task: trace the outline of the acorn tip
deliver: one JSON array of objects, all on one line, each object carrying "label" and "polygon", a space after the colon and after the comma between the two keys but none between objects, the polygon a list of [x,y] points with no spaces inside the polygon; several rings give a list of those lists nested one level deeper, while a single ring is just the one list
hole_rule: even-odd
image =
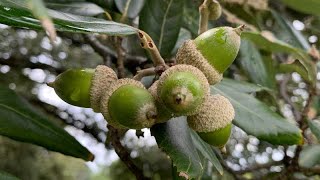
[{"label": "acorn tip", "polygon": [[54,88],[54,81],[52,82],[47,83],[46,82],[47,86]]},{"label": "acorn tip", "polygon": [[236,28],[234,28],[235,32],[240,36],[241,34],[244,30],[245,27],[247,27],[243,24],[244,25],[241,25]]}]

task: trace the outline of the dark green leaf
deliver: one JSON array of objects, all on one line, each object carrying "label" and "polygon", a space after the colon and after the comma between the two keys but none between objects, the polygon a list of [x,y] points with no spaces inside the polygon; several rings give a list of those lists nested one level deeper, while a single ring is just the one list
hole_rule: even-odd
[{"label": "dark green leaf", "polygon": [[182,45],[185,41],[191,39],[191,33],[187,30],[183,28],[181,28],[179,34],[177,42],[176,42],[175,46],[172,51],[171,54],[174,55],[176,54],[178,50]]},{"label": "dark green leaf", "polygon": [[320,121],[316,120],[309,120],[308,123],[309,127],[312,132],[320,142]]},{"label": "dark green leaf", "polygon": [[146,1],[144,8],[140,14],[139,25],[142,30],[149,34],[156,44],[162,56],[167,57],[169,56],[177,41],[182,22],[183,9],[184,5],[184,0],[178,0],[156,1],[152,1],[148,0],[150,1]]},{"label": "dark green leaf", "polygon": [[268,38],[264,36],[260,33],[250,32],[243,32],[242,34],[242,38],[248,39],[253,42],[259,47],[267,51],[273,52],[279,52],[288,53],[300,61],[300,62],[305,68],[308,72],[308,81],[314,83],[315,83],[316,79],[316,70],[315,66],[309,56],[306,52],[300,49],[294,47],[288,44],[273,37],[268,37]]},{"label": "dark green leaf", "polygon": [[303,149],[300,154],[299,163],[300,166],[307,168],[311,168],[315,166],[320,164],[320,145],[309,145],[311,146],[307,146],[303,147]]},{"label": "dark green leaf", "polygon": [[266,65],[259,51],[255,46],[254,44],[249,41],[245,40],[241,40],[240,55],[240,63],[243,69],[248,75],[249,77],[254,83],[273,89],[275,88],[275,77],[272,75],[271,70],[273,69]]},{"label": "dark green leaf", "polygon": [[320,5],[320,1],[318,0],[302,0],[304,1],[298,0],[283,0],[281,1],[287,5],[287,6],[291,7],[291,8],[304,13],[311,14],[315,15],[320,16],[320,12],[319,9]]},{"label": "dark green leaf", "polygon": [[296,61],[290,64],[280,64],[279,67],[279,72],[286,73],[288,73],[297,72],[304,80],[309,81],[308,72],[306,68],[299,62],[301,61]]},{"label": "dark green leaf", "polygon": [[151,133],[156,139],[158,146],[169,155],[173,163],[177,168],[177,172],[182,172],[191,178],[196,178],[201,176],[203,171],[203,166],[202,164],[196,148],[193,143],[190,133],[190,130],[188,126],[186,121],[186,117],[178,117],[180,118],[175,118],[165,123],[156,125],[151,128]]},{"label": "dark green leaf", "polygon": [[287,42],[295,47],[302,48],[300,49],[308,50],[310,49],[310,45],[304,36],[291,25],[291,21],[290,23],[287,18],[282,17],[285,15],[281,14],[280,16],[280,14],[273,10],[271,10],[273,16],[278,24],[280,25],[281,29],[281,30],[278,35],[278,38],[285,42]]},{"label": "dark green leaf", "polygon": [[271,90],[267,88],[260,85],[258,85],[250,83],[243,81],[239,81],[231,79],[225,78],[223,78],[223,80],[215,86],[217,87],[224,86],[235,90],[236,91],[244,93],[251,93],[260,91],[265,90]]},{"label": "dark green leaf", "polygon": [[59,11],[73,14],[77,15],[90,16],[95,16],[101,14],[105,12],[104,9],[97,5],[93,3],[87,2],[74,2],[72,3],[66,3],[68,4],[62,3],[46,3],[46,6],[49,8],[54,9]]},{"label": "dark green leaf", "polygon": [[218,159],[215,154],[210,145],[204,142],[195,131],[191,130],[191,136],[194,144],[199,151],[200,151],[203,156],[209,160],[221,175],[223,174],[223,169]]},{"label": "dark green leaf", "polygon": [[[101,33],[111,35],[126,35],[135,34],[137,31],[137,29],[127,25],[110,21],[106,21],[101,19],[89,17],[80,16],[61,12],[53,10],[48,10],[49,15],[54,21],[55,28],[59,31],[63,31],[83,33]],[[6,0],[2,0],[0,3],[0,23],[6,24],[6,25],[24,28],[41,29],[40,24],[38,20],[34,18],[27,8],[24,3],[19,2],[19,3]]]},{"label": "dark green leaf", "polygon": [[197,37],[198,36],[199,20],[199,14],[198,5],[194,3],[196,2],[190,1],[186,1],[184,6],[183,15],[183,22],[182,27],[183,27],[191,32],[193,38]]},{"label": "dark green leaf", "polygon": [[116,0],[115,3],[117,7],[120,11],[122,14],[126,14],[126,16],[130,18],[134,18],[138,16],[140,12],[144,5],[145,1],[146,0]]},{"label": "dark green leaf", "polygon": [[0,179],[3,180],[18,180],[20,179],[8,173],[1,171],[0,172]]},{"label": "dark green leaf", "polygon": [[38,145],[46,148],[49,150],[56,151],[61,153],[79,158],[86,160],[93,160],[93,155],[74,138],[61,128],[57,126],[45,118],[42,114],[38,113],[32,109],[31,105],[29,104],[18,96],[11,90],[3,87],[0,87],[0,135],[3,135],[19,141],[26,142]]},{"label": "dark green leaf", "polygon": [[297,126],[289,122],[276,113],[272,111],[269,107],[260,101],[250,95],[244,93],[238,92],[234,89],[228,87],[220,86],[212,86],[211,89],[213,93],[217,93],[227,97],[235,108],[235,120],[232,122],[250,135],[256,136],[258,139],[266,141],[272,144],[290,145],[293,144],[302,144],[303,140],[302,136],[301,131]]}]

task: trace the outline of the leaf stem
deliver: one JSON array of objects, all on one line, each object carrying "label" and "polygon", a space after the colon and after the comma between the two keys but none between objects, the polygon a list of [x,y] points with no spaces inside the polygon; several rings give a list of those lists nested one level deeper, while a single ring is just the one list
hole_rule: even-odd
[{"label": "leaf stem", "polygon": [[137,71],[137,74],[132,78],[135,80],[136,80],[140,81],[143,77],[147,76],[154,75],[156,74],[156,70],[153,66],[152,68],[142,69],[144,70]]}]

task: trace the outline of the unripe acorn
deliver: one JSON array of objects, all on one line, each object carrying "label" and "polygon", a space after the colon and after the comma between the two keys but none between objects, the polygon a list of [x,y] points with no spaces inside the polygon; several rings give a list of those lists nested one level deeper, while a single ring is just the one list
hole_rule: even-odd
[{"label": "unripe acorn", "polygon": [[159,97],[159,101],[172,113],[176,116],[187,115],[191,115],[196,114],[200,106],[208,95],[210,90],[208,82],[206,78],[202,72],[198,69],[190,65],[176,65],[163,72],[159,79],[159,81],[157,89],[157,93]]},{"label": "unripe acorn", "polygon": [[224,27],[220,27],[211,29],[203,33],[193,40],[187,40],[179,49],[176,56],[176,60],[178,64],[187,64],[195,66],[203,72],[211,85],[215,84],[221,81],[223,72],[230,66],[236,57],[238,53],[240,46],[240,35],[243,30],[244,26],[239,26],[238,28]]},{"label": "unripe acorn", "polygon": [[117,128],[122,128],[137,129],[148,128],[155,124],[156,119],[157,115],[157,110],[154,99],[151,94],[147,91],[142,83],[138,81],[132,79],[124,78],[125,79],[120,79],[112,83],[103,96],[100,102],[100,105],[103,116],[106,118],[109,124]]},{"label": "unripe acorn", "polygon": [[161,103],[159,97],[157,93],[157,89],[159,81],[160,80],[157,80],[150,86],[148,90],[151,94],[154,97],[158,113],[157,120],[156,118],[156,123],[162,123],[166,122],[172,118],[173,116],[171,112]]},{"label": "unripe acorn", "polygon": [[101,95],[102,95],[106,88],[108,88],[111,82],[116,81],[117,77],[116,73],[110,68],[106,66],[100,65],[95,68],[97,69],[82,68],[74,69],[70,69],[58,75],[54,82],[48,83],[49,86],[54,88],[55,92],[61,99],[70,104],[77,106],[84,107],[88,107],[86,108],[93,107],[94,111],[98,112],[100,108],[99,109]]},{"label": "unripe acorn", "polygon": [[235,114],[234,108],[228,99],[223,96],[216,94],[218,95],[210,95],[202,105],[200,110],[198,114],[191,116],[187,117],[187,120],[190,128],[191,128],[197,132],[201,138],[209,144],[220,148],[224,146],[227,142],[230,136],[231,132],[231,123],[234,118]]}]

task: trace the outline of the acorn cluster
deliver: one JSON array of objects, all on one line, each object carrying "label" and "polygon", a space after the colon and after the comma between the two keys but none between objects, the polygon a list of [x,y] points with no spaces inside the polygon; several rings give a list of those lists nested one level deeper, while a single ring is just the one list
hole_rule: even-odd
[{"label": "acorn cluster", "polygon": [[186,116],[189,126],[198,133],[201,138],[210,144],[219,147],[223,147],[229,138],[231,131],[231,121],[234,119],[235,113],[232,105],[228,99],[218,94],[214,95],[210,95],[210,85],[213,85],[221,81],[223,72],[228,68],[235,58],[239,50],[240,42],[240,34],[243,27],[234,28],[228,27],[220,27],[206,31],[195,39],[186,41],[179,49],[176,58],[177,64],[169,68],[161,74],[158,80],[153,83],[151,87],[147,90],[141,82],[128,78],[118,79],[116,74],[111,68],[101,65],[98,66],[94,69],[71,69],[59,75],[54,82],[47,84],[54,88],[59,97],[70,104],[83,107],[91,107],[96,112],[101,112],[111,126],[122,129],[136,129],[149,128],[158,123],[164,123],[173,117]]}]

